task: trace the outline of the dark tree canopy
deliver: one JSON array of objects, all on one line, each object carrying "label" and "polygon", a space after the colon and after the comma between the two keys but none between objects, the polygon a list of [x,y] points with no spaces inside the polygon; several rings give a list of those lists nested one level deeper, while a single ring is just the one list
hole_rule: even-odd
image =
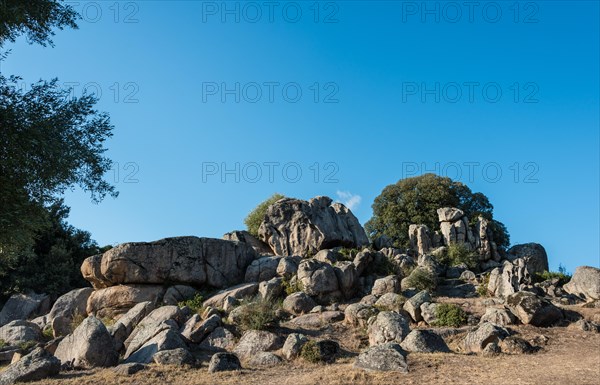
[{"label": "dark tree canopy", "polygon": [[57,201],[47,209],[48,222],[34,235],[34,248],[20,250],[17,254],[9,258],[0,259],[0,295],[7,295],[14,292],[25,292],[29,290],[33,290],[39,293],[60,294],[75,288],[89,286],[80,273],[80,267],[83,260],[89,256],[105,251],[108,248],[99,248],[88,232],[76,229],[65,222],[70,210],[61,201]]},{"label": "dark tree canopy", "polygon": [[61,1],[51,0],[0,0],[0,46],[7,42],[14,42],[18,36],[25,34],[30,42],[40,44],[44,46],[48,45],[53,46],[51,38],[54,34],[53,28],[63,29],[64,27],[77,28],[76,22],[79,18],[78,13],[69,5]]},{"label": "dark tree canopy", "polygon": [[423,224],[428,226],[431,231],[439,230],[437,209],[443,207],[456,207],[464,211],[471,221],[475,221],[480,214],[491,221],[495,240],[500,247],[507,247],[509,243],[508,233],[502,223],[493,220],[493,207],[486,196],[481,193],[473,193],[468,186],[445,177],[441,177],[434,174],[426,174],[416,177],[403,179],[394,184],[387,186],[375,200],[372,206],[373,210],[373,216],[365,225],[367,232],[371,238],[385,235],[391,238],[397,246],[408,247],[408,229],[410,224]]},{"label": "dark tree canopy", "polygon": [[7,78],[0,76],[0,199],[0,253],[5,253],[13,245],[22,246],[42,224],[45,218],[45,206],[54,202],[66,189],[78,186],[90,193],[94,201],[100,201],[108,194],[117,196],[115,189],[102,178],[111,167],[111,161],[103,155],[106,150],[104,143],[111,135],[112,128],[108,115],[95,110],[96,97],[87,94],[79,98],[68,98],[69,90],[60,90],[55,81],[41,81],[35,84],[26,92],[17,86],[18,77]]}]

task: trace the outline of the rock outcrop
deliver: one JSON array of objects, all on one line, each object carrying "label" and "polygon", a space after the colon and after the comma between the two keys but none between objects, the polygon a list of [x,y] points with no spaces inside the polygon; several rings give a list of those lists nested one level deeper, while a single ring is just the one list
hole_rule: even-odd
[{"label": "rock outcrop", "polygon": [[56,375],[60,372],[61,362],[51,354],[41,348],[37,348],[30,353],[0,372],[0,385],[11,385],[15,383],[27,382],[41,380],[48,377]]},{"label": "rock outcrop", "polygon": [[264,220],[259,229],[259,236],[261,240],[269,245],[275,254],[280,256],[299,255],[305,257],[313,255],[322,250],[342,246],[350,248],[358,248],[368,245],[369,241],[363,228],[349,209],[340,203],[332,203],[332,198],[321,196],[307,201],[285,198],[269,206]]},{"label": "rock outcrop", "polygon": [[535,275],[537,273],[542,273],[549,270],[547,253],[542,245],[537,243],[528,243],[526,244],[520,244],[512,246],[507,252],[507,259],[514,260],[519,258],[524,260],[528,270],[531,275]]},{"label": "rock outcrop", "polygon": [[530,292],[522,291],[511,295],[506,298],[506,305],[511,312],[524,324],[529,324],[542,327],[551,326],[562,319],[563,315],[562,311],[550,302],[545,299]]},{"label": "rock outcrop", "polygon": [[575,272],[569,282],[562,287],[568,293],[581,296],[588,300],[600,300],[600,269],[588,266],[581,266],[576,268]]},{"label": "rock outcrop", "polygon": [[122,284],[152,284],[161,285],[173,283],[197,286],[205,285],[217,288],[225,288],[242,282],[247,268],[256,256],[254,249],[246,243],[218,239],[191,237],[167,238],[152,242],[138,242],[121,244],[107,251],[100,257],[94,256],[85,260],[81,269],[83,276],[97,289]]},{"label": "rock outcrop", "polygon": [[516,259],[511,262],[509,261],[504,261],[502,266],[496,268],[491,271],[487,288],[488,292],[494,296],[503,298],[515,293],[532,283],[531,276],[525,261],[522,259]]}]

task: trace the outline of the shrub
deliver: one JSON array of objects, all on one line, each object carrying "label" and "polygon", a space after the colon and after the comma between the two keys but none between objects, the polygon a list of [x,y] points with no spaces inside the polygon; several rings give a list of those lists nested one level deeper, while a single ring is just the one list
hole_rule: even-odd
[{"label": "shrub", "polygon": [[263,299],[259,297],[255,297],[246,304],[242,306],[238,315],[239,317],[239,325],[242,330],[263,330],[272,325],[277,321],[277,311],[280,307],[280,303],[269,299]]},{"label": "shrub", "polygon": [[475,269],[478,265],[478,255],[474,252],[468,249],[466,245],[462,243],[451,243],[445,250],[439,254],[435,256],[437,261],[444,265],[451,266],[457,266],[461,264],[465,264],[469,269]]},{"label": "shrub", "polygon": [[317,363],[322,361],[322,357],[320,349],[316,342],[311,340],[304,344],[301,349],[300,356],[305,360],[312,363]]},{"label": "shrub", "polygon": [[534,280],[537,282],[541,282],[552,279],[558,278],[559,280],[558,285],[561,286],[567,283],[571,280],[572,276],[571,274],[567,273],[565,268],[562,264],[558,266],[560,271],[556,272],[545,271],[541,273],[536,273]]},{"label": "shrub", "polygon": [[0,349],[6,347],[8,345],[5,340],[1,339],[0,340]]},{"label": "shrub", "polygon": [[198,293],[191,299],[185,300],[187,301],[182,301],[178,303],[178,307],[188,307],[193,311],[196,313],[200,313],[203,309],[203,305],[204,299],[202,295]]},{"label": "shrub", "polygon": [[382,276],[395,275],[399,273],[398,269],[394,263],[385,255],[380,261],[374,265],[372,270],[375,275]]},{"label": "shrub", "polygon": [[283,277],[282,282],[282,286],[287,296],[297,292],[303,291],[303,287],[302,282],[298,279],[293,280],[289,278]]},{"label": "shrub", "polygon": [[490,274],[485,274],[482,282],[478,287],[476,291],[480,297],[485,297],[489,296],[488,287],[490,278]]},{"label": "shrub", "polygon": [[360,251],[359,249],[355,248],[349,248],[343,247],[336,251],[339,253],[338,259],[344,261],[353,261],[356,256]]},{"label": "shrub", "polygon": [[71,331],[74,331],[86,318],[85,314],[77,313],[73,316],[73,318],[70,325]]},{"label": "shrub", "polygon": [[459,327],[467,323],[468,315],[463,309],[456,305],[452,304],[438,304],[436,311],[436,320],[432,326],[438,326]]},{"label": "shrub", "polygon": [[270,197],[266,200],[261,203],[248,214],[244,221],[248,231],[252,236],[258,237],[258,231],[260,226],[264,219],[266,213],[269,206],[281,199],[286,198],[283,195],[276,193]]},{"label": "shrub", "polygon": [[396,247],[409,247],[408,231],[410,224],[426,224],[432,233],[440,228],[437,213],[437,209],[444,207],[455,207],[463,210],[466,216],[473,220],[480,215],[489,220],[491,230],[498,248],[505,249],[510,243],[508,232],[503,224],[493,219],[493,206],[484,194],[472,192],[468,186],[448,178],[429,173],[419,176],[402,179],[396,183],[387,186],[375,200],[372,206],[373,216],[365,225],[365,229],[372,240],[384,234],[392,239]]},{"label": "shrub", "polygon": [[27,352],[37,345],[37,342],[35,341],[25,341],[18,344],[19,349],[23,352]]},{"label": "shrub", "polygon": [[407,278],[406,282],[408,287],[415,288],[420,291],[422,290],[433,291],[436,286],[436,278],[433,273],[426,269],[422,268],[416,268]]},{"label": "shrub", "polygon": [[100,319],[100,320],[104,325],[107,329],[108,328],[112,326],[116,323],[115,319],[108,317],[104,317]]},{"label": "shrub", "polygon": [[49,325],[42,330],[42,334],[44,338],[48,340],[52,340],[54,337],[54,333],[53,329],[51,325]]}]

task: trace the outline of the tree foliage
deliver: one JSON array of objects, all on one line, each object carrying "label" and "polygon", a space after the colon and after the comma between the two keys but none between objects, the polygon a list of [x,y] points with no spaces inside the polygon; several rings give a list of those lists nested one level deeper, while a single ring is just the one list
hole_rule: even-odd
[{"label": "tree foliage", "polygon": [[106,150],[104,143],[113,134],[108,114],[98,112],[93,108],[97,100],[93,95],[84,95],[79,98],[67,98],[69,91],[57,88],[56,79],[49,82],[43,81],[33,84],[31,90],[25,91],[17,87],[18,77],[6,78],[0,75],[0,116],[2,140],[0,146],[0,256],[26,246],[33,234],[43,226],[47,218],[46,207],[56,202],[57,198],[68,189],[77,186],[90,193],[94,201],[99,202],[108,194],[117,196],[115,189],[102,178],[111,167],[111,161],[103,155]]},{"label": "tree foliage", "polygon": [[15,292],[25,292],[32,290],[39,293],[56,294],[61,294],[75,288],[89,286],[80,273],[80,267],[84,259],[92,255],[106,251],[110,247],[100,248],[92,239],[88,232],[77,229],[66,223],[69,212],[69,208],[64,205],[62,201],[56,201],[47,211],[47,224],[35,233],[33,249],[24,248],[10,258],[0,259],[0,294],[9,294]]},{"label": "tree foliage", "polygon": [[373,210],[373,217],[366,223],[365,227],[369,235],[373,238],[383,235],[390,237],[398,247],[407,247],[409,243],[408,230],[410,224],[425,224],[432,231],[439,230],[437,209],[443,207],[455,207],[461,209],[471,220],[475,220],[480,215],[492,222],[491,228],[498,246],[507,247],[509,243],[509,236],[503,224],[493,219],[493,207],[486,196],[479,192],[473,193],[468,186],[445,177],[441,177],[434,174],[425,174],[420,176],[403,179],[394,184],[387,186],[375,200],[372,206]]},{"label": "tree foliage", "polygon": [[0,46],[7,42],[14,42],[19,35],[25,34],[30,43],[36,43],[44,46],[48,45],[53,46],[51,38],[54,34],[53,28],[62,29],[66,27],[73,28],[77,28],[76,22],[80,17],[74,9],[69,5],[61,1],[51,0],[0,0]]},{"label": "tree foliage", "polygon": [[261,224],[264,219],[267,210],[270,205],[286,197],[278,193],[276,193],[261,203],[248,214],[244,221],[245,224],[249,233],[256,237],[258,236],[258,231]]}]

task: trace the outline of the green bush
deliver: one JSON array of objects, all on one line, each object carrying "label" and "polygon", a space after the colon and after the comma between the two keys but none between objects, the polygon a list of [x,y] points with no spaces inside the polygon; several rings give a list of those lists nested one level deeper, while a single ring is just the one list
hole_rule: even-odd
[{"label": "green bush", "polygon": [[429,173],[419,176],[402,179],[395,183],[384,188],[382,192],[375,200],[372,206],[373,216],[365,225],[365,229],[372,240],[384,234],[392,239],[396,247],[409,247],[408,231],[410,224],[426,224],[432,233],[440,228],[437,212],[437,209],[444,207],[455,207],[463,210],[466,216],[472,220],[480,215],[489,220],[491,230],[498,248],[505,249],[510,243],[508,232],[503,224],[493,219],[493,207],[486,196],[481,193],[473,193],[469,187],[459,182],[454,181],[449,178]]},{"label": "green bush", "polygon": [[256,297],[252,300],[251,300],[240,308],[239,319],[239,325],[242,330],[263,330],[270,326],[273,326],[277,321],[277,312],[281,307],[280,303],[270,299],[263,299],[259,297]]},{"label": "green bush", "polygon": [[34,347],[38,344],[37,343],[36,341],[25,341],[18,344],[19,349],[23,352],[28,352]]},{"label": "green bush", "polygon": [[48,340],[52,340],[54,337],[54,333],[53,329],[51,325],[49,325],[42,330],[42,334],[44,338]]},{"label": "green bush", "polygon": [[446,248],[447,249],[436,258],[441,263],[448,266],[457,266],[461,264],[465,264],[469,269],[475,269],[478,265],[478,255],[474,252],[468,249],[466,245],[462,243],[452,243]]},{"label": "green bush", "polygon": [[282,286],[286,295],[290,295],[297,292],[303,291],[303,287],[302,283],[299,279],[295,279],[293,282],[290,278],[283,277],[282,280]]},{"label": "green bush", "polygon": [[436,320],[433,324],[433,326],[459,327],[467,323],[468,315],[463,309],[456,305],[452,304],[447,304],[443,303],[438,305],[436,311]]},{"label": "green bush", "polygon": [[179,302],[177,306],[181,308],[186,306],[196,313],[200,313],[203,309],[203,305],[204,299],[202,295],[198,293],[191,299],[184,301]]},{"label": "green bush", "polygon": [[252,236],[258,237],[258,231],[260,226],[264,219],[266,213],[269,206],[281,199],[286,198],[283,195],[276,193],[261,203],[248,214],[244,221],[248,231]]},{"label": "green bush", "polygon": [[0,340],[0,349],[6,347],[8,345],[5,340],[1,339]]},{"label": "green bush", "polygon": [[359,249],[355,248],[350,248],[342,247],[337,251],[338,253],[338,259],[344,261],[353,261],[356,256],[360,251]]},{"label": "green bush", "polygon": [[545,271],[541,273],[536,273],[534,280],[537,282],[541,282],[552,279],[558,278],[559,280],[558,285],[561,286],[567,283],[571,280],[572,276],[571,274],[567,273],[566,269],[561,263],[559,266],[559,271],[555,272]]},{"label": "green bush", "polygon": [[322,361],[322,355],[320,350],[316,342],[311,340],[303,345],[300,353],[300,357],[309,362],[313,363],[317,363]]},{"label": "green bush", "polygon": [[478,287],[476,291],[479,296],[481,297],[485,297],[489,296],[488,287],[490,278],[490,274],[485,274],[482,282]]},{"label": "green bush", "polygon": [[406,278],[407,287],[414,288],[420,291],[422,290],[433,291],[436,286],[436,278],[433,273],[426,269],[418,267]]}]

